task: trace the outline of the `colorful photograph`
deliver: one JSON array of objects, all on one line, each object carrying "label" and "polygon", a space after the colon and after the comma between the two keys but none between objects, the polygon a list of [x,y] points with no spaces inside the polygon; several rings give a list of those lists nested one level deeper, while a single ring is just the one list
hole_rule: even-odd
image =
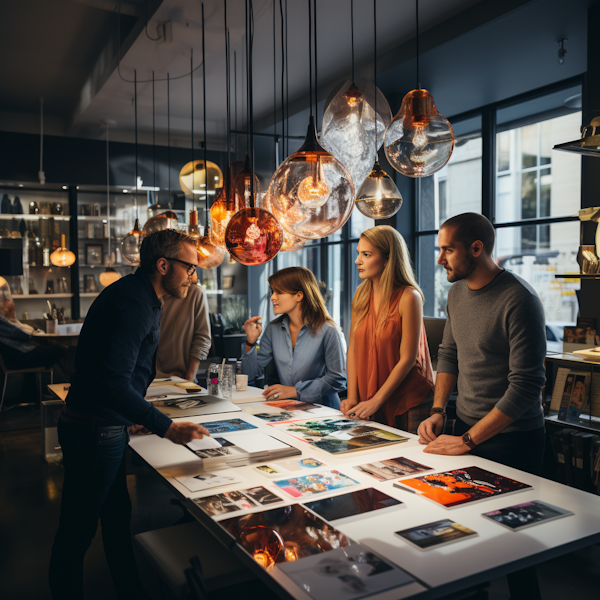
[{"label": "colorful photograph", "polygon": [[327,472],[318,473],[276,481],[273,483],[295,498],[336,490],[355,485],[358,485],[358,482],[335,470]]},{"label": "colorful photograph", "polygon": [[483,516],[496,522],[514,531],[520,530],[541,523],[543,523],[574,514],[570,511],[555,506],[538,500],[530,502],[524,503],[512,506],[495,511],[483,513]]},{"label": "colorful photograph", "polygon": [[420,526],[395,532],[395,534],[422,550],[426,550],[435,547],[478,535],[476,532],[451,520],[447,519],[434,522]]},{"label": "colorful photograph", "polygon": [[366,489],[340,495],[320,500],[305,503],[304,505],[327,521],[331,521],[374,511],[395,506],[400,506],[402,502],[380,491],[373,488]]},{"label": "colorful photograph", "polygon": [[306,419],[309,415],[318,416],[326,416],[339,415],[341,411],[328,407],[290,399],[282,400],[250,403],[243,407],[245,411],[260,419],[270,423]]},{"label": "colorful photograph", "polygon": [[261,506],[266,506],[283,501],[283,499],[262,486],[241,490],[231,491],[200,498],[192,499],[201,509],[212,517],[243,510],[247,510]]},{"label": "colorful photograph", "polygon": [[381,558],[368,549],[358,544],[303,558],[297,561],[280,564],[280,569],[302,588],[307,591],[314,600],[353,600],[366,596],[370,596],[386,590],[399,587],[414,581],[413,577],[401,569]]},{"label": "colorful photograph", "polygon": [[398,488],[409,487],[418,494],[443,506],[448,508],[526,489],[532,489],[529,485],[504,477],[477,467],[468,467],[466,468],[402,480],[394,484]]},{"label": "colorful photograph", "polygon": [[207,429],[211,435],[217,433],[228,433],[253,429],[257,429],[257,427],[241,419],[230,419],[228,420],[201,423],[201,425]]},{"label": "colorful photograph", "polygon": [[408,475],[411,475],[430,470],[433,468],[415,462],[403,457],[396,458],[370,463],[353,467],[380,481],[384,481]]},{"label": "colorful photograph", "polygon": [[345,535],[328,524],[319,517],[298,504],[276,508],[241,516],[233,517],[219,522],[253,558],[260,565],[267,570],[271,570],[277,564],[296,561],[301,558],[348,546],[349,542]]}]

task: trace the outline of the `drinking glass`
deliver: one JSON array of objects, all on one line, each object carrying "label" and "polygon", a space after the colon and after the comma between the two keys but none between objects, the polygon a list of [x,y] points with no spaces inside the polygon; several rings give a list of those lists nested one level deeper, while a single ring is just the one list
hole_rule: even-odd
[{"label": "drinking glass", "polygon": [[219,387],[220,387],[220,395],[223,399],[231,401],[232,397],[232,393],[234,384],[234,376],[233,369],[232,365],[223,365]]}]

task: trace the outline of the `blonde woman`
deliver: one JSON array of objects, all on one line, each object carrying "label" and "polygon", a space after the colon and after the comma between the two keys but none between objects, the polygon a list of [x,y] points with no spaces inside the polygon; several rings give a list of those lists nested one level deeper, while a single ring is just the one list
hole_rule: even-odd
[{"label": "blonde woman", "polygon": [[433,388],[433,373],[423,323],[423,294],[416,281],[405,241],[399,233],[390,226],[385,225],[368,229],[362,234],[358,244],[358,256],[355,262],[362,283],[353,296],[351,330],[348,352],[348,398],[342,402],[341,409],[347,416],[357,419],[371,419],[393,426],[396,418],[422,403]]},{"label": "blonde woman", "polygon": [[274,362],[280,382],[265,389],[263,395],[268,400],[291,398],[313,403],[339,408],[340,402],[338,393],[346,388],[346,358],[344,338],[339,328],[329,315],[313,273],[304,267],[291,267],[280,270],[268,278],[272,292],[271,301],[276,315],[280,315],[267,326],[260,342],[258,353],[255,347],[262,330],[259,316],[252,317],[245,322],[246,342],[243,349],[242,362],[242,372],[248,375],[251,383],[269,363]]}]

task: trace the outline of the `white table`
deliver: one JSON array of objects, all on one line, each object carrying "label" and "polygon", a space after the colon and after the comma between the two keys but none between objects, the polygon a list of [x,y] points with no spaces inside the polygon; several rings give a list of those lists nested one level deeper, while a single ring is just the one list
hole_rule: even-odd
[{"label": "white table", "polygon": [[[175,480],[175,476],[199,474],[200,461],[189,450],[153,435],[132,437],[131,448],[152,467],[184,498],[198,497],[261,485],[277,493],[285,502],[274,507],[325,498],[369,487],[375,488],[402,501],[403,505],[372,512],[360,517],[333,521],[332,525],[357,542],[369,547],[413,575],[418,582],[369,597],[378,600],[413,597],[436,598],[559,556],[600,541],[600,497],[507,467],[481,458],[466,455],[455,457],[426,454],[414,435],[402,432],[410,441],[380,449],[370,450],[335,456],[321,451],[268,425],[258,418],[243,412],[234,414],[264,431],[301,449],[303,457],[313,457],[358,481],[362,485],[294,500],[273,484],[273,480],[262,475],[250,466],[234,469],[246,479],[246,483],[193,493]],[[352,466],[402,456],[431,467],[436,472],[471,466],[477,466],[531,485],[533,489],[449,509],[445,508],[418,496],[392,487],[396,479],[380,482]],[[481,513],[533,500],[541,500],[572,511],[574,515],[532,527],[521,532],[513,532],[483,517]],[[193,515],[282,597],[310,600],[309,596],[278,569],[266,572],[212,519],[188,499],[185,504]],[[443,519],[449,518],[476,531],[477,537],[427,551],[419,551],[393,534],[397,531]],[[185,419],[200,423],[233,418],[230,414]],[[222,518],[262,511],[258,509],[237,512]],[[380,426],[394,432],[391,427]]]}]

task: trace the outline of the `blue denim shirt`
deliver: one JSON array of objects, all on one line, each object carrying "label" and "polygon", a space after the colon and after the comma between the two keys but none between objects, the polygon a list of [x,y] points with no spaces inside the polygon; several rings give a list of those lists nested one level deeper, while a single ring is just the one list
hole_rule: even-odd
[{"label": "blue denim shirt", "polygon": [[124,425],[141,424],[154,433],[163,437],[171,423],[169,419],[144,399],[148,385],[155,378],[155,361],[160,332],[160,321],[162,306],[146,273],[138,267],[136,272],[117,281],[102,291],[90,308],[79,336],[75,361],[75,372],[66,402],[70,408]]},{"label": "blue denim shirt", "polygon": [[346,354],[345,343],[342,332],[336,327],[325,324],[316,335],[312,335],[307,325],[302,326],[293,349],[288,316],[284,315],[272,321],[266,328],[261,338],[259,352],[254,348],[245,353],[245,345],[242,345],[242,373],[248,374],[250,384],[261,374],[262,370],[273,360],[282,385],[296,387],[298,400],[339,408],[340,402],[338,393],[346,389]]}]

